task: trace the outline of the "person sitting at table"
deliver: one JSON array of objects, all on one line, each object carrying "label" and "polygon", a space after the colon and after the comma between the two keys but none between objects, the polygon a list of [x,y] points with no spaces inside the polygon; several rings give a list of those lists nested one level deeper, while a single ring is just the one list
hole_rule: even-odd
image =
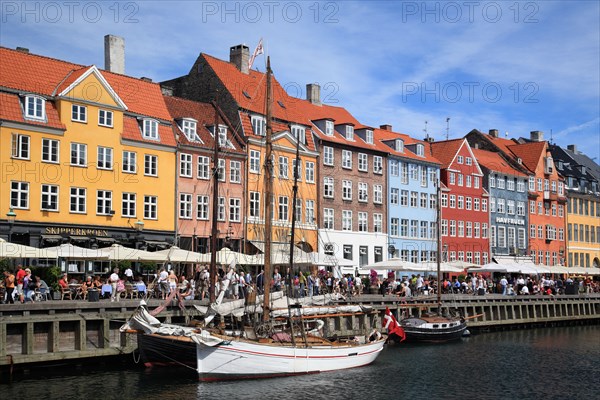
[{"label": "person sitting at table", "polygon": [[83,298],[84,300],[87,296],[87,294],[88,290],[93,288],[94,286],[94,284],[92,280],[92,276],[87,276],[85,281],[81,286],[80,291]]},{"label": "person sitting at table", "polygon": [[67,273],[64,273],[62,277],[58,282],[59,285],[61,289],[68,289],[69,286]]},{"label": "person sitting at table", "polygon": [[95,275],[92,284],[93,284],[93,288],[95,288],[99,290],[102,288],[102,283],[99,275]]},{"label": "person sitting at table", "polygon": [[186,286],[180,286],[179,290],[178,295],[180,299],[189,300],[193,300],[194,296],[194,291],[190,282],[186,280],[184,276],[182,276],[183,281],[185,285]]}]

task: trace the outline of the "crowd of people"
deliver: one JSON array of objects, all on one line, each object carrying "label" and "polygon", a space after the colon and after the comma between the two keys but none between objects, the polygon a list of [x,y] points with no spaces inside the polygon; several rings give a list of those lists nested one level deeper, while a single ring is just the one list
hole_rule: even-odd
[{"label": "crowd of people", "polygon": [[[184,273],[177,275],[175,271],[162,268],[146,281],[129,267],[122,273],[115,267],[110,275],[89,275],[80,280],[64,272],[58,282],[58,289],[62,298],[86,298],[91,290],[101,290],[104,285],[110,285],[110,301],[118,301],[132,292],[134,286],[137,295],[146,295],[146,289],[157,298],[165,299],[173,292],[181,299],[189,300],[210,298],[210,275],[208,266],[197,266],[188,278]],[[351,273],[337,278],[332,272],[314,268],[309,271],[292,271],[288,268],[283,274],[275,267],[271,281],[271,291],[285,290],[289,295],[296,298],[331,293],[349,297],[362,295],[367,285],[376,292],[385,295],[393,294],[402,297],[410,297],[434,294],[438,291],[438,282],[434,276],[423,276],[419,274],[397,278],[392,272],[385,279],[374,274],[369,278],[354,277]],[[537,277],[520,275],[482,274],[469,274],[464,276],[442,279],[440,286],[441,293],[484,295],[488,294],[517,295],[552,295],[600,292],[600,283],[589,278],[567,278],[544,276]],[[0,300],[5,303],[36,301],[52,298],[52,289],[41,277],[33,275],[30,269],[18,265],[15,273],[4,271],[4,278],[0,285]],[[264,270],[253,275],[249,270],[219,267],[213,282],[216,297],[224,290],[224,297],[230,299],[244,299],[255,293],[262,294],[264,290]]]}]

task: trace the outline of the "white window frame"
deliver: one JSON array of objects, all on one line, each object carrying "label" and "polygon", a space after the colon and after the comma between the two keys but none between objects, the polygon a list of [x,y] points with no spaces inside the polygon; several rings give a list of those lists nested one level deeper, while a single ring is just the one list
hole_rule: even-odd
[{"label": "white window frame", "polygon": [[250,191],[249,194],[249,207],[248,216],[253,219],[259,219],[260,217],[261,197],[261,193],[259,192]]},{"label": "white window frame", "polygon": [[315,201],[313,200],[306,200],[305,203],[305,223],[308,224],[314,224],[315,222]]},{"label": "white window frame", "polygon": [[158,204],[158,196],[144,195],[144,219],[149,220],[158,220],[158,214],[157,210]]},{"label": "white window frame", "polygon": [[203,156],[198,156],[197,163],[197,178],[200,179],[206,180],[210,179],[210,167],[211,161],[209,157]]},{"label": "white window frame", "polygon": [[351,201],[352,199],[352,183],[354,183],[350,180],[342,180],[342,199],[345,200]]},{"label": "white window frame", "polygon": [[97,189],[96,206],[96,215],[113,215],[112,200],[112,191]]},{"label": "white window frame", "polygon": [[346,125],[345,128],[345,136],[346,140],[353,141],[354,141],[354,127],[350,125]]},{"label": "white window frame", "polygon": [[352,169],[352,152],[348,150],[342,150],[342,168],[347,169]]},{"label": "white window frame", "polygon": [[288,157],[283,156],[279,156],[278,167],[278,171],[279,171],[278,175],[280,179],[289,179],[289,168]]},{"label": "white window frame", "polygon": [[241,163],[240,161],[230,160],[230,182],[233,183],[241,183]]},{"label": "white window frame", "polygon": [[46,138],[42,138],[42,150],[41,161],[47,163],[58,164],[60,159],[60,141],[52,139]]},{"label": "white window frame", "polygon": [[135,218],[137,214],[136,199],[136,193],[126,192],[122,192],[122,199],[121,212],[123,218]]},{"label": "white window frame", "polygon": [[263,117],[258,115],[254,115],[252,116],[251,117],[251,122],[254,135],[261,136],[266,136],[266,119]]},{"label": "white window frame", "polygon": [[104,170],[113,170],[113,149],[109,147],[97,146],[97,159],[96,168]]},{"label": "white window frame", "polygon": [[383,158],[380,156],[373,156],[373,173],[376,174],[383,174]]},{"label": "white window frame", "polygon": [[209,196],[205,195],[197,195],[196,198],[196,219],[201,220],[209,220],[209,211],[210,201]]},{"label": "white window frame", "polygon": [[150,140],[159,140],[159,124],[157,120],[152,119],[148,118],[144,118],[142,121],[142,138]]},{"label": "white window frame", "polygon": [[259,151],[255,150],[250,150],[249,166],[249,172],[252,173],[256,174],[260,174],[260,170],[261,154]]},{"label": "white window frame", "polygon": [[334,122],[330,120],[326,120],[325,123],[325,134],[328,136],[333,136],[334,130]]},{"label": "white window frame", "polygon": [[352,211],[350,210],[342,210],[342,231],[352,231]]},{"label": "white window frame", "polygon": [[29,95],[25,97],[24,107],[25,115],[26,119],[45,120],[46,118],[46,112],[45,107],[46,99],[41,97],[32,95]]},{"label": "white window frame", "polygon": [[132,151],[123,150],[122,155],[122,173],[130,173],[135,174],[137,171],[137,153]]},{"label": "white window frame", "polygon": [[179,219],[192,219],[192,193],[180,193],[179,200]]},{"label": "white window frame", "polygon": [[383,189],[382,185],[373,185],[373,203],[378,204],[382,204],[383,202]]},{"label": "white window frame", "polygon": [[87,210],[87,189],[79,187],[70,187],[70,194],[69,207],[70,213],[81,214],[86,214]]},{"label": "white window frame", "polygon": [[193,178],[192,167],[193,158],[192,154],[184,153],[180,153],[179,162],[179,176],[182,177]]},{"label": "white window frame", "polygon": [[239,198],[230,198],[229,201],[229,221],[232,222],[240,222],[241,220],[241,199]]},{"label": "white window frame", "polygon": [[358,232],[368,232],[368,213],[366,212],[358,212]]},{"label": "white window frame", "polygon": [[[40,209],[43,211],[52,211],[56,212],[59,211],[59,185],[41,184],[41,198]],[[45,204],[48,207],[44,207]],[[54,204],[54,207],[51,205]]]},{"label": "white window frame", "polygon": [[306,161],[305,164],[305,179],[307,183],[315,183],[315,163],[310,161]]},{"label": "white window frame", "polygon": [[323,149],[323,164],[326,165],[333,166],[334,164],[334,151],[333,147],[328,146],[324,146]]},{"label": "white window frame", "polygon": [[17,133],[13,133],[11,137],[11,158],[17,159],[30,160],[31,150],[30,146],[31,142],[30,136]]},{"label": "white window frame", "polygon": [[108,110],[99,109],[98,112],[98,125],[100,126],[112,128],[114,123],[113,120],[113,112]]},{"label": "white window frame", "polygon": [[335,223],[334,218],[334,209],[328,208],[324,208],[323,211],[323,228],[325,229],[329,229],[333,230],[335,226],[334,223]]},{"label": "white window frame", "polygon": [[158,175],[157,170],[158,172],[158,157],[157,155],[149,154],[145,154],[144,157],[144,175],[147,176],[157,177]]},{"label": "white window frame", "polygon": [[[76,143],[72,142],[70,148],[71,149],[70,166],[87,167],[87,144],[80,143]],[[74,163],[74,156],[76,161]],[[80,155],[83,154],[83,157]]]},{"label": "white window frame", "polygon": [[289,198],[286,196],[278,196],[278,220],[281,221],[288,221],[289,219]]},{"label": "white window frame", "polygon": [[332,177],[324,177],[323,184],[323,197],[326,198],[334,198],[334,178]]},{"label": "white window frame", "polygon": [[87,107],[82,105],[74,104],[72,104],[71,113],[71,121],[75,122],[86,123],[87,123]]}]

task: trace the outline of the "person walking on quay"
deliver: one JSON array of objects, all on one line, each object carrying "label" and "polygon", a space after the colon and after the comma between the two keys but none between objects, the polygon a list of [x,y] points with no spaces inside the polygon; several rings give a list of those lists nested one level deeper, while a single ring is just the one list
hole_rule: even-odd
[{"label": "person walking on quay", "polygon": [[124,272],[126,279],[129,283],[133,283],[133,275],[134,275],[132,270],[131,267],[127,267],[125,271]]},{"label": "person walking on quay", "polygon": [[507,293],[507,288],[508,282],[505,277],[506,276],[502,276],[500,283],[502,291],[502,295],[506,295]]},{"label": "person walking on quay", "polygon": [[164,268],[161,268],[159,274],[158,279],[159,291],[160,289],[162,299],[164,300],[169,291],[169,289],[168,274]]},{"label": "person walking on quay", "polygon": [[6,299],[7,303],[12,304],[14,304],[13,291],[14,293],[15,285],[15,276],[9,271],[4,271],[4,284],[6,291]]},{"label": "person walking on quay", "polygon": [[119,270],[118,268],[114,268],[112,273],[109,278],[110,283],[112,288],[111,298],[111,302],[118,301],[120,300],[120,295],[117,291],[117,285],[120,278],[119,277],[118,272],[119,274]]}]

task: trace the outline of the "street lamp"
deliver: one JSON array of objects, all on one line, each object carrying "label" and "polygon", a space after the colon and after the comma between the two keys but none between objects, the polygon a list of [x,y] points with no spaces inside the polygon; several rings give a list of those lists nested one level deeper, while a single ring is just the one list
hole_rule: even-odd
[{"label": "street lamp", "polygon": [[139,220],[134,224],[134,229],[139,232],[143,231],[144,227],[144,222]]},{"label": "street lamp", "polygon": [[8,242],[11,242],[12,230],[13,225],[15,221],[17,215],[14,211],[12,207],[11,208],[10,206],[9,211],[6,215],[8,224],[9,225]]}]

